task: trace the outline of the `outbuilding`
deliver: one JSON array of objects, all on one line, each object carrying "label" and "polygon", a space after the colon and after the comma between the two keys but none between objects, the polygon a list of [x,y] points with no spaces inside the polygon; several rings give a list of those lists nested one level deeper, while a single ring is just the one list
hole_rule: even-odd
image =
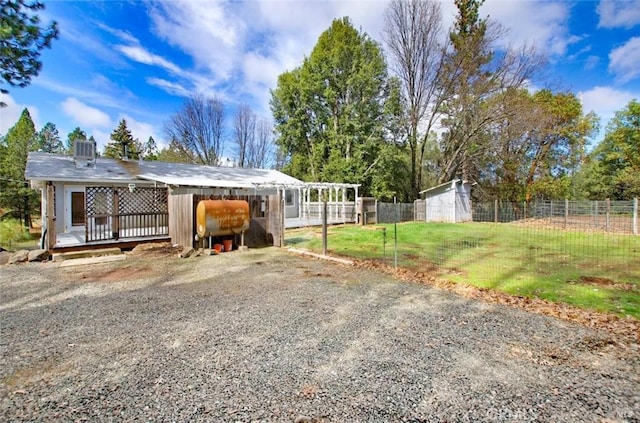
[{"label": "outbuilding", "polygon": [[420,192],[425,198],[416,202],[415,206],[416,210],[417,220],[423,220],[429,222],[449,222],[454,223],[472,221],[471,202],[471,183],[457,179],[453,180],[430,188]]}]

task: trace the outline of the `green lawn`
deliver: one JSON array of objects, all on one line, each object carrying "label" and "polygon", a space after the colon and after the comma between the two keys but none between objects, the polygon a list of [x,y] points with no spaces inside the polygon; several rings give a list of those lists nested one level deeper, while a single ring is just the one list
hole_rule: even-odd
[{"label": "green lawn", "polygon": [[0,220],[0,247],[10,250],[16,250],[24,248],[30,249],[37,248],[40,235],[36,236],[30,234],[27,228],[23,227],[17,219],[5,218]]},{"label": "green lawn", "polygon": [[[457,282],[463,282],[479,287],[495,289],[506,293],[568,303],[583,308],[632,316],[640,320],[640,236],[573,232],[539,228],[524,227],[513,224],[476,223],[454,224],[412,222],[397,225],[398,265],[417,270],[436,272],[442,277]],[[384,257],[388,265],[393,265],[394,244],[393,225],[366,226],[349,225],[329,227],[328,248],[330,253],[364,259],[383,260],[383,232],[382,227],[386,229],[387,242],[384,251]],[[286,244],[319,252],[322,248],[321,228],[287,230]]]}]

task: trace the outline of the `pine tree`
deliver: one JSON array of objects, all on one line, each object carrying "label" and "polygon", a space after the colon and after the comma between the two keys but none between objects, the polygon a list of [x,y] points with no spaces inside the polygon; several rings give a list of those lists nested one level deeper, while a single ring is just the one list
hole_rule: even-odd
[{"label": "pine tree", "polygon": [[30,225],[30,214],[35,211],[38,199],[37,192],[29,187],[28,183],[25,179],[25,171],[28,152],[38,150],[37,136],[34,124],[29,111],[25,108],[16,124],[8,130],[4,140],[5,146],[0,157],[0,207],[7,209],[20,218],[25,226]]},{"label": "pine tree", "polygon": [[[32,77],[37,76],[42,66],[39,56],[42,49],[50,47],[53,39],[57,38],[58,34],[57,24],[55,21],[46,27],[40,26],[40,19],[36,12],[44,9],[44,5],[38,1],[27,2],[23,0],[0,0],[0,84],[7,84],[11,86],[25,87],[29,85]],[[0,93],[5,94],[9,91],[0,85]],[[0,107],[5,107],[4,103],[0,102]]]},{"label": "pine tree", "polygon": [[50,153],[63,154],[65,149],[60,138],[59,133],[55,125],[48,121],[38,134],[38,142],[40,150],[46,153]]},{"label": "pine tree", "polygon": [[87,135],[80,127],[76,127],[72,132],[68,134],[65,147],[66,154],[73,155],[74,142],[77,140],[87,140]]},{"label": "pine tree", "polygon": [[146,160],[158,160],[158,150],[157,145],[153,137],[151,136],[150,136],[142,151],[143,153],[143,158]]},{"label": "pine tree", "polygon": [[125,158],[134,159],[138,159],[140,154],[139,143],[134,140],[130,130],[129,130],[125,119],[121,119],[118,125],[111,134],[110,138],[112,142],[109,143],[105,146],[104,157],[111,158],[117,158],[121,159]]}]

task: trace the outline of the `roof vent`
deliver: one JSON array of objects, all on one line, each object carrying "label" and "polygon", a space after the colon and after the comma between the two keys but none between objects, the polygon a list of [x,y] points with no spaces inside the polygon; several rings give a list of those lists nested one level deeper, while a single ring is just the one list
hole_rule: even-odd
[{"label": "roof vent", "polygon": [[95,145],[93,141],[85,140],[75,140],[74,145],[74,153],[73,157],[77,167],[87,167],[95,164]]}]

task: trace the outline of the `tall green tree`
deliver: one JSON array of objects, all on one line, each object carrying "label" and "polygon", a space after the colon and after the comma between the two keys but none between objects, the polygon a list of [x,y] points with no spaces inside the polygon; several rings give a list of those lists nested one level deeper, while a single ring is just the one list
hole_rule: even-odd
[{"label": "tall green tree", "polygon": [[284,170],[303,180],[362,183],[365,194],[371,185],[366,172],[376,158],[383,140],[384,106],[387,81],[387,69],[380,46],[366,34],[358,31],[354,28],[348,18],[335,19],[330,28],[321,34],[310,56],[306,58],[300,67],[279,76],[277,86],[271,93],[271,108],[274,118],[277,135],[276,143],[290,159]]},{"label": "tall green tree", "polygon": [[[516,202],[529,201],[534,197],[557,199],[574,197],[572,190],[572,181],[584,156],[588,136],[592,136],[598,125],[598,120],[594,113],[584,114],[580,100],[572,93],[554,93],[549,90],[540,90],[533,94],[523,89],[510,92],[506,100],[501,97],[498,101],[509,109],[509,115],[500,121],[496,120],[485,134],[488,139],[485,145],[489,146],[492,153],[486,162],[485,175],[485,189],[492,185],[493,197]],[[495,178],[491,184],[490,178]]]},{"label": "tall green tree", "polygon": [[120,120],[118,125],[110,135],[111,142],[106,145],[103,156],[109,158],[117,158],[121,159],[125,158],[132,159],[138,159],[140,154],[139,142],[136,142],[133,137],[130,130],[127,126],[126,120],[124,118]]},{"label": "tall green tree", "polygon": [[153,137],[150,135],[147,141],[141,150],[142,157],[146,160],[158,160],[158,150],[157,145]]},{"label": "tall green tree", "polygon": [[182,163],[194,163],[193,159],[190,153],[186,151],[183,145],[176,140],[172,140],[167,147],[160,150],[157,155],[157,160],[165,162]]},{"label": "tall green tree", "polygon": [[38,193],[31,188],[25,178],[25,171],[28,152],[38,150],[37,136],[34,124],[29,111],[25,108],[16,124],[9,129],[4,139],[5,146],[0,157],[0,206],[11,211],[14,215],[19,216],[25,226],[30,225],[30,214],[36,210],[38,202]]},{"label": "tall green tree", "polygon": [[486,128],[509,117],[509,110],[505,106],[509,95],[523,87],[544,64],[544,58],[532,48],[525,46],[518,50],[496,48],[497,42],[505,36],[505,31],[495,23],[481,18],[479,10],[485,0],[455,0],[458,11],[453,29],[450,33],[451,48],[445,59],[445,70],[442,74],[442,84],[449,91],[442,108],[443,116],[442,123],[446,131],[440,140],[442,153],[438,166],[440,175],[439,182],[445,182],[457,176],[467,180],[479,180],[480,171],[486,159],[485,154],[489,149],[487,143]]},{"label": "tall green tree", "polygon": [[607,126],[604,139],[600,142],[589,156],[582,170],[581,180],[584,191],[589,198],[600,200],[606,198],[621,200],[636,198],[640,197],[640,103],[636,100],[631,100],[625,108],[617,112]]},{"label": "tall green tree", "polygon": [[39,147],[43,152],[50,153],[63,154],[65,151],[65,149],[59,135],[59,133],[55,125],[51,122],[47,122],[38,134],[38,141]]},{"label": "tall green tree", "polygon": [[[40,59],[41,50],[50,47],[52,40],[58,37],[58,29],[55,21],[46,26],[41,26],[37,12],[44,9],[44,4],[38,1],[10,0],[0,0],[0,74],[2,78],[0,83],[4,85],[24,87],[30,84],[31,78],[38,75],[42,67]],[[9,92],[4,86],[0,86],[0,93],[5,94]],[[7,105],[0,103],[0,108]]]}]

